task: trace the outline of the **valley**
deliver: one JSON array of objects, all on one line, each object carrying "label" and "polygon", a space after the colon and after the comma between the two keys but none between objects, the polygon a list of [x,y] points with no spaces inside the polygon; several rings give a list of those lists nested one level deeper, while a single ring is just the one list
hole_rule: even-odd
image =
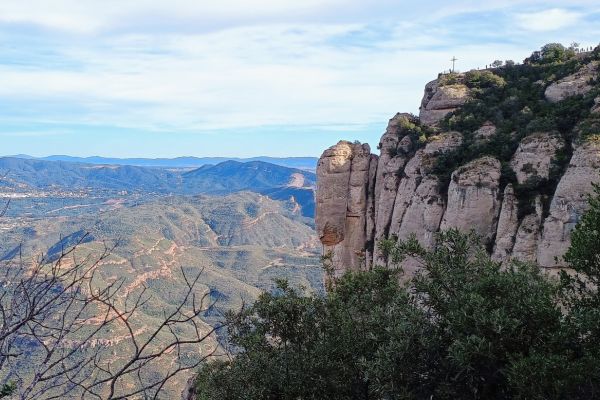
[{"label": "valley", "polygon": [[[148,300],[134,321],[135,335],[145,336],[162,310],[171,310],[185,293],[186,287],[182,273],[191,276],[200,275],[196,290],[199,296],[208,295],[214,305],[201,316],[207,332],[221,321],[225,312],[253,302],[262,291],[273,289],[275,279],[286,278],[294,285],[315,293],[323,293],[322,268],[320,262],[320,245],[314,231],[314,220],[310,214],[314,209],[313,191],[314,177],[313,173],[262,163],[248,165],[236,162],[184,172],[140,167],[93,166],[61,162],[0,159],[3,169],[0,175],[5,177],[0,185],[0,198],[6,210],[0,221],[3,240],[0,244],[0,262],[5,266],[60,262],[65,266],[86,262],[95,266],[94,288],[102,288],[120,281],[120,297],[135,296],[143,291]],[[103,355],[115,363],[130,350],[126,332],[108,330],[95,339]],[[191,348],[185,362],[191,363],[219,347],[220,332],[204,342],[199,349]],[[167,393],[178,397],[190,373],[179,375],[170,381]],[[29,367],[23,364],[10,369],[26,375]],[[175,362],[168,354],[160,365]],[[66,258],[62,255],[74,247],[74,251]],[[89,320],[102,320],[100,313]],[[102,256],[108,247],[110,254]]]}]

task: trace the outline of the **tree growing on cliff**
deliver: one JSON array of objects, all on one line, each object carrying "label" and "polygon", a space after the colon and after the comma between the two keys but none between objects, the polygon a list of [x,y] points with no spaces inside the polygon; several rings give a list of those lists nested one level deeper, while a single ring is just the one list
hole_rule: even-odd
[{"label": "tree growing on cliff", "polygon": [[600,185],[594,185],[594,194],[590,196],[589,202],[590,208],[583,216],[574,230],[571,235],[571,245],[565,256],[565,261],[577,272],[583,275],[589,283],[588,287],[592,288],[593,292],[598,292],[595,288],[599,287],[600,281]]},{"label": "tree growing on cliff", "polygon": [[563,273],[562,279],[566,290],[565,303],[571,311],[569,318],[572,325],[578,328],[576,333],[581,339],[583,357],[587,360],[586,367],[586,374],[596,377],[595,382],[597,386],[600,375],[600,346],[597,341],[600,336],[600,292],[599,288],[600,278],[600,186],[594,185],[594,193],[589,197],[590,208],[582,217],[571,236],[571,245],[564,259],[575,272],[570,274]]}]

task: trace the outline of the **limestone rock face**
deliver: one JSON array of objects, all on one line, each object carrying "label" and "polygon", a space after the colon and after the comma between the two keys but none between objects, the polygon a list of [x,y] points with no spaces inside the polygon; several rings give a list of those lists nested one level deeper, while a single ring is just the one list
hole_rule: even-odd
[{"label": "limestone rock face", "polygon": [[539,238],[541,233],[542,215],[542,209],[541,198],[538,196],[535,201],[535,212],[524,217],[519,226],[516,236],[512,254],[512,258],[522,261],[529,261],[536,262],[537,253],[537,249]]},{"label": "limestone rock face", "polygon": [[[435,241],[435,235],[439,230],[440,224],[444,213],[445,203],[440,192],[440,183],[435,176],[426,176],[415,191],[412,197],[401,224],[398,235],[398,240],[406,240],[413,234],[421,245],[427,248],[432,248]],[[413,260],[409,258],[402,263],[403,272],[411,277],[417,269],[419,265]]]},{"label": "limestone rock face", "polygon": [[589,81],[597,75],[598,63],[597,61],[588,64],[581,68],[581,70],[558,81],[551,84],[546,88],[545,95],[546,99],[551,102],[557,102],[572,96],[588,93],[592,88]]},{"label": "limestone rock face", "polygon": [[344,240],[345,232],[346,205],[348,201],[348,194],[351,164],[353,155],[353,145],[349,142],[341,141],[336,145],[331,147],[322,154],[317,167],[317,177],[318,181],[316,201],[316,206],[321,212],[317,213],[315,222],[321,242],[326,246],[333,246]]},{"label": "limestone rock face", "polygon": [[456,170],[452,175],[451,181],[448,191],[448,203],[441,226],[441,230],[455,228],[465,231],[473,230],[484,239],[490,240],[495,232],[497,220],[500,209],[499,190],[501,165],[499,161],[491,157],[484,157],[473,161]]},{"label": "limestone rock face", "polygon": [[434,243],[434,235],[439,229],[442,218],[444,214],[445,203],[439,189],[440,184],[437,178],[433,176],[426,176],[414,192],[401,224],[397,237],[401,240],[407,239],[410,235],[414,234],[421,244],[426,247],[431,247]]},{"label": "limestone rock face", "polygon": [[[399,186],[393,212],[389,235],[394,235],[400,240],[408,239],[412,234],[426,248],[432,247],[444,213],[445,205],[444,197],[440,192],[440,183],[436,176],[430,174],[436,157],[458,147],[462,142],[462,134],[455,132],[451,132],[432,138],[425,148],[419,150],[407,164],[404,170],[404,174]],[[418,264],[410,258],[402,263],[403,272],[409,276],[416,271]]]},{"label": "limestone rock face", "polygon": [[496,238],[494,249],[492,257],[495,261],[503,261],[508,259],[511,255],[514,244],[516,232],[519,227],[518,214],[518,202],[512,185],[508,184],[504,191],[502,205],[497,227]]},{"label": "limestone rock face", "polygon": [[[468,232],[473,231],[483,238],[494,260],[504,263],[514,260],[531,261],[548,268],[562,267],[560,260],[570,245],[570,233],[588,206],[587,195],[592,193],[592,183],[600,183],[600,140],[574,141],[570,138],[579,132],[577,126],[570,137],[541,131],[523,138],[508,164],[515,173],[516,182],[503,186],[509,176],[498,159],[488,156],[473,159],[472,150],[481,151],[482,155],[497,150],[487,146],[497,133],[497,127],[490,121],[485,122],[469,137],[457,132],[443,132],[438,123],[444,116],[465,104],[472,94],[463,83],[465,77],[457,74],[454,84],[440,84],[441,80],[430,81],[426,86],[420,109],[420,118],[400,113],[391,118],[378,146],[381,154],[373,155],[368,145],[343,141],[325,151],[319,161],[317,171],[316,226],[325,254],[330,254],[335,274],[351,269],[371,268],[375,265],[389,266],[388,261],[377,246],[382,239],[396,238],[403,241],[413,234],[424,247],[432,247],[437,232],[453,228]],[[576,73],[553,83],[546,88],[545,95],[549,101],[555,102],[590,91],[590,78],[597,76],[600,62],[595,61],[584,66]],[[457,159],[469,158],[453,171],[447,189],[433,169],[439,157],[461,147],[465,136],[469,141],[467,150],[456,155]],[[545,181],[531,182],[550,178],[553,172],[553,159],[573,146],[571,159],[553,194],[550,187],[539,187]],[[409,259],[401,264],[409,276],[420,266]],[[600,114],[600,96],[590,110]],[[533,205],[525,203],[531,195],[536,199]],[[426,145],[422,145],[422,135],[426,135]],[[511,146],[515,139],[516,130],[511,139]]]},{"label": "limestone rock face", "polygon": [[368,270],[372,266],[375,235],[375,212],[376,208],[375,197],[375,185],[377,169],[379,157],[372,154],[371,157],[369,171],[369,177],[367,201],[366,220],[366,234],[365,255],[365,266]]},{"label": "limestone rock face", "polygon": [[544,267],[558,267],[563,265],[560,259],[565,253],[570,243],[570,234],[588,205],[587,197],[593,190],[593,183],[600,183],[600,141],[588,141],[576,148],[569,165],[558,185],[550,206],[550,215],[545,219],[541,241],[537,251],[537,262]]},{"label": "limestone rock face", "polygon": [[[409,154],[412,149],[412,142],[409,136],[403,135],[402,130],[402,124],[408,118],[413,118],[408,114],[398,114],[391,119],[379,145],[381,152],[378,162],[375,183],[375,230],[374,239],[376,242],[387,237],[393,211],[394,203],[400,179],[400,173],[409,159]],[[376,246],[374,252],[374,261],[379,264],[383,264],[385,262]]]},{"label": "limestone rock face", "polygon": [[465,85],[461,84],[444,85],[440,86],[437,79],[428,83],[425,88],[425,92],[421,104],[419,116],[422,123],[426,125],[435,125],[449,113],[465,103],[468,99],[469,95],[469,90]]},{"label": "limestone rock face", "polygon": [[479,129],[474,132],[474,135],[475,139],[480,140],[485,140],[489,139],[496,134],[496,127],[492,122],[488,121],[486,121]]},{"label": "limestone rock face", "polygon": [[367,144],[340,142],[324,152],[317,166],[318,185],[316,202],[317,206],[316,224],[319,237],[325,248],[326,253],[331,253],[333,264],[342,268],[351,268],[360,266],[361,260],[364,256],[364,247],[367,239],[366,226],[369,195],[368,195],[371,157],[370,148]]},{"label": "limestone rock face", "polygon": [[[419,200],[413,198],[416,193],[417,189],[428,175],[433,167],[436,156],[456,148],[462,143],[462,135],[457,132],[450,132],[438,136],[432,139],[424,148],[417,151],[415,155],[407,164],[404,169],[404,173],[399,185],[396,195],[389,232],[389,235],[395,235],[400,237],[401,227],[405,213],[410,205]],[[442,197],[439,193],[437,197]]]},{"label": "limestone rock face", "polygon": [[594,99],[594,105],[591,111],[593,113],[600,113],[600,96]]},{"label": "limestone rock face", "polygon": [[534,177],[549,178],[550,169],[552,160],[559,149],[562,149],[565,145],[564,140],[559,136],[546,133],[537,133],[526,137],[521,141],[511,161],[511,168],[515,171],[519,184],[523,184],[529,179]]}]

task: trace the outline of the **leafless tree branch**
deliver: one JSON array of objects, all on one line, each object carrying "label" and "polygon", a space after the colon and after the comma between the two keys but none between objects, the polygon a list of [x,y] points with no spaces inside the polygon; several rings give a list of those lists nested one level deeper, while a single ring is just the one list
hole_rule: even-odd
[{"label": "leafless tree branch", "polygon": [[[198,367],[204,360],[215,355],[218,350],[216,344],[206,350],[208,340],[220,326],[208,327],[200,318],[216,302],[206,290],[200,294],[199,284],[202,271],[191,277],[183,268],[179,269],[185,288],[180,299],[172,309],[164,311],[156,323],[141,329],[137,317],[149,304],[150,297],[144,286],[132,292],[127,290],[122,279],[100,285],[97,276],[99,268],[114,250],[114,246],[105,244],[102,253],[93,259],[88,255],[79,260],[77,249],[86,239],[85,234],[74,246],[62,250],[60,256],[51,263],[45,256],[30,264],[22,260],[0,264],[0,368],[4,382],[14,381],[18,388],[18,398],[23,400],[34,399],[90,398],[107,399],[158,398],[168,384],[175,376]],[[111,354],[110,336],[119,338],[113,340],[119,354]]]}]

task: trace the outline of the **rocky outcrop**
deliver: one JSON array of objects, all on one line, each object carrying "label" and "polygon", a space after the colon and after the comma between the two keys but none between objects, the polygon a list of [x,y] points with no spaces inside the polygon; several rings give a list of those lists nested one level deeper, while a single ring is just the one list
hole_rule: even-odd
[{"label": "rocky outcrop", "polygon": [[515,171],[518,183],[522,184],[535,177],[548,179],[550,173],[551,164],[558,150],[563,148],[565,145],[564,141],[560,136],[547,133],[536,133],[524,138],[520,143],[511,161],[511,168]]},{"label": "rocky outcrop", "polygon": [[367,199],[367,203],[365,233],[366,240],[365,247],[365,268],[371,268],[374,256],[375,230],[375,215],[376,211],[375,194],[375,182],[379,157],[372,154],[371,157],[369,171],[369,178]]},{"label": "rocky outcrop", "polygon": [[[443,191],[437,177],[430,172],[436,157],[459,146],[462,139],[459,133],[447,133],[431,138],[427,145],[411,154],[411,146],[392,120],[381,143],[382,157],[370,154],[369,147],[358,143],[342,142],[325,151],[318,165],[317,216],[317,229],[326,254],[331,254],[333,264],[339,272],[348,269],[369,268],[373,265],[386,265],[387,261],[377,249],[376,243],[384,238],[395,237],[400,241],[413,235],[426,247],[432,246],[437,231],[453,228],[477,233],[489,244],[493,259],[500,261],[514,259],[537,262],[544,267],[561,267],[560,259],[570,244],[570,233],[587,207],[587,195],[592,192],[592,183],[600,183],[600,141],[589,141],[576,147],[570,163],[560,181],[549,207],[549,215],[545,218],[543,210],[543,197],[534,198],[533,211],[520,217],[519,204],[513,186],[509,184],[503,191],[500,185],[501,165],[495,158],[483,157],[466,164],[454,171],[447,191]],[[565,144],[561,139],[545,133],[530,136],[522,141],[511,162],[519,183],[525,183],[534,177],[548,178],[553,156]],[[406,262],[403,267],[410,273],[416,266]]]},{"label": "rocky outcrop", "polygon": [[[388,236],[395,199],[401,175],[400,174],[409,159],[409,155],[412,149],[412,139],[408,136],[402,134],[402,125],[409,119],[413,117],[408,114],[398,114],[390,120],[386,131],[382,137],[379,146],[381,153],[378,162],[376,176],[374,194],[375,206],[375,230],[374,239],[376,242]],[[379,264],[384,262],[381,252],[376,248],[374,250],[374,261]]]},{"label": "rocky outcrop", "polygon": [[[471,161],[471,150],[480,148],[485,155],[495,146],[496,125],[488,121],[473,132],[444,132],[436,125],[443,116],[459,107],[469,98],[469,90],[463,84],[440,85],[437,80],[427,84],[421,107],[420,120],[409,114],[395,114],[379,142],[380,156],[370,154],[368,146],[359,143],[341,142],[324,152],[318,165],[317,216],[317,229],[326,253],[331,253],[334,266],[339,270],[365,268],[389,263],[376,245],[385,237],[403,241],[413,235],[425,247],[432,247],[437,232],[453,228],[474,232],[482,237],[494,260],[505,263],[513,259],[535,262],[546,268],[561,267],[560,259],[570,244],[570,233],[587,207],[587,195],[592,192],[592,183],[600,181],[600,141],[577,139],[567,144],[562,136],[551,132],[539,132],[528,135],[520,141],[510,161],[502,163],[494,157],[483,156],[464,164],[452,171],[449,183],[440,181],[442,175],[434,168],[439,157],[460,147]],[[586,91],[581,77],[596,70],[596,64],[591,64],[572,76],[562,79],[549,87],[545,94],[553,100]],[[563,169],[557,158],[570,154],[574,153],[553,194],[549,186]],[[402,265],[409,275],[419,266],[411,260],[405,260]],[[600,112],[600,98],[597,98],[591,112]],[[577,127],[572,133],[583,135]]]},{"label": "rocky outcrop", "polygon": [[434,243],[434,234],[438,231],[444,214],[445,206],[443,195],[440,192],[440,183],[436,177],[429,176],[424,178],[413,194],[411,201],[401,222],[400,228],[397,235],[400,240],[407,239],[410,235],[415,235],[419,242],[426,247],[431,247]]},{"label": "rocky outcrop", "polygon": [[519,227],[518,212],[518,201],[515,195],[513,186],[509,183],[504,190],[502,205],[497,227],[495,243],[492,258],[496,261],[503,261],[509,259],[511,255],[515,240],[516,233]]},{"label": "rocky outcrop", "polygon": [[338,144],[326,150],[319,160],[317,168],[317,182],[316,206],[319,211],[316,215],[316,225],[320,240],[326,246],[335,246],[344,240],[345,234],[346,205],[348,201],[348,193],[351,163],[353,156],[353,147],[350,142],[340,141]]},{"label": "rocky outcrop", "polygon": [[421,104],[419,116],[421,123],[428,125],[435,125],[449,113],[455,110],[466,102],[469,96],[469,91],[466,85],[460,83],[447,85],[440,85],[439,80],[435,80],[428,83],[425,88],[425,93]]},{"label": "rocky outcrop", "polygon": [[[409,161],[404,169],[402,178],[397,191],[393,209],[392,217],[390,226],[389,235],[394,235],[400,237],[406,237],[407,233],[418,233],[412,229],[407,229],[407,224],[411,224],[411,222],[405,222],[405,214],[408,214],[407,219],[411,221],[411,217],[415,217],[415,208],[423,200],[423,196],[425,189],[417,190],[422,185],[431,186],[432,178],[428,176],[433,165],[437,155],[450,151],[460,146],[462,139],[462,135],[457,132],[451,132],[434,137],[423,149],[418,150],[413,158]],[[437,198],[444,197],[439,193],[433,195],[437,199],[433,202],[438,202]],[[440,221],[438,221],[434,231],[438,229]],[[434,187],[440,186],[435,179],[436,184]],[[423,212],[429,212],[430,210],[423,209]],[[427,198],[431,202],[431,196]],[[428,193],[431,189],[426,190]]]},{"label": "rocky outcrop", "polygon": [[550,206],[550,215],[545,219],[541,241],[537,253],[537,262],[544,267],[558,267],[563,265],[560,259],[569,247],[570,241],[570,233],[573,229],[587,208],[587,197],[593,190],[593,183],[600,183],[600,141],[587,141],[576,148],[566,172],[562,177],[557,187]]},{"label": "rocky outcrop", "polygon": [[488,241],[492,239],[496,229],[496,225],[501,203],[499,196],[501,165],[499,161],[490,157],[484,157],[473,161],[460,168],[452,174],[451,182],[448,191],[448,203],[441,226],[442,231],[453,228],[465,231],[473,231]]},{"label": "rocky outcrop", "polygon": [[316,202],[319,211],[316,217],[317,232],[324,247],[324,252],[331,255],[333,264],[345,268],[361,265],[361,260],[364,256],[364,249],[367,239],[366,228],[368,197],[372,156],[368,145],[341,141],[336,145],[325,151],[317,166],[318,186]]},{"label": "rocky outcrop", "polygon": [[535,212],[524,217],[520,224],[515,238],[515,242],[512,252],[512,258],[524,261],[536,262],[538,242],[541,233],[542,215],[542,205],[540,196],[537,196],[535,200]]},{"label": "rocky outcrop", "polygon": [[492,122],[488,121],[486,121],[479,129],[474,132],[474,137],[476,140],[483,141],[487,140],[494,136],[496,133],[496,127]]},{"label": "rocky outcrop", "polygon": [[549,85],[545,91],[545,96],[548,101],[553,102],[557,102],[572,96],[588,93],[592,88],[590,80],[597,77],[598,69],[598,62],[591,62],[575,73]]}]

